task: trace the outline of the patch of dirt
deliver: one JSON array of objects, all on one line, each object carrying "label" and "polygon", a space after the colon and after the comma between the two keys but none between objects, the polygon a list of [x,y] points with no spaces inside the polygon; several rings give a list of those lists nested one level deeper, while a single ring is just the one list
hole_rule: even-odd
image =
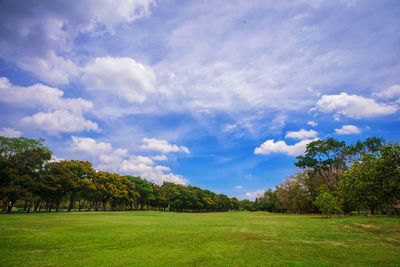
[{"label": "patch of dirt", "polygon": [[372,229],[380,229],[380,227],[374,225],[368,224],[354,223],[352,224],[363,228]]}]

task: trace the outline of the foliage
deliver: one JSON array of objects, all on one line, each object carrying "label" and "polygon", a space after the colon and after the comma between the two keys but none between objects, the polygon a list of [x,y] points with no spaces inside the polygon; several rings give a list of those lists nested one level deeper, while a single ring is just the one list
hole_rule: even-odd
[{"label": "foliage", "polygon": [[400,204],[400,145],[386,142],[381,138],[372,137],[348,146],[343,142],[330,138],[314,141],[308,144],[304,156],[297,157],[296,166],[303,170],[294,176],[285,179],[275,190],[269,189],[263,197],[257,198],[254,203],[245,203],[254,210],[262,210],[298,213],[317,213],[322,212],[330,216],[334,214],[342,212],[349,215],[354,211],[367,211],[371,213],[380,212],[390,215],[396,210],[395,206]]},{"label": "foliage", "polygon": [[330,218],[332,214],[338,213],[341,210],[339,206],[337,197],[335,197],[326,185],[322,185],[319,189],[319,193],[317,197],[314,202],[315,205],[322,210],[323,213],[328,215]]},{"label": "foliage", "polygon": [[1,169],[0,174],[0,197],[3,205],[2,212],[11,212],[11,209],[15,202],[23,197],[32,198],[32,189],[38,186],[37,184],[39,180],[41,171],[44,169],[44,163],[51,159],[51,151],[43,145],[43,139],[35,140],[22,137],[18,138],[8,138],[0,136],[0,165]]}]

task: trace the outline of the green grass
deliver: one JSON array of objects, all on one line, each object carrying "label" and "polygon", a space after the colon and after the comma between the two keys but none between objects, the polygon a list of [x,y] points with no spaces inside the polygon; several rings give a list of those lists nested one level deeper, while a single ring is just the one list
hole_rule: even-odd
[{"label": "green grass", "polygon": [[328,219],[318,216],[269,214],[263,212],[203,213],[199,214],[144,212],[100,212],[98,213],[80,213],[18,214],[0,215],[0,266],[230,266],[266,266],[271,265],[292,266],[400,266],[400,219],[383,217],[347,217]]}]

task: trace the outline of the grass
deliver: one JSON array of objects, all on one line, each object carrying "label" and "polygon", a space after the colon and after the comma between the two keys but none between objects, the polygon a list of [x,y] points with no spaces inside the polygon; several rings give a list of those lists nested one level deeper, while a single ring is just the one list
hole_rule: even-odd
[{"label": "grass", "polygon": [[400,266],[400,219],[383,217],[345,217],[329,219],[318,216],[272,214],[262,212],[204,213],[199,214],[146,212],[136,212],[17,214],[0,215],[0,266],[269,266]]}]

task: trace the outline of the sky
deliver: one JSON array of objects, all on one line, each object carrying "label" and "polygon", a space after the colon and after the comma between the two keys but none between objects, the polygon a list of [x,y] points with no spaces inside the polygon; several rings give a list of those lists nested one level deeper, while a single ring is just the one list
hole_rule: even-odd
[{"label": "sky", "polygon": [[397,142],[400,137],[400,0],[306,0],[282,1],[272,0],[253,1],[91,0],[70,1],[52,0],[0,0],[0,135],[10,137],[45,138],[45,143],[53,152],[54,160],[90,160],[96,170],[140,176],[159,185],[166,181],[200,187],[241,199],[253,199],[268,188],[272,188],[298,171],[295,167],[296,156],[302,155],[307,144],[317,138],[331,137],[351,143],[374,136]]}]

